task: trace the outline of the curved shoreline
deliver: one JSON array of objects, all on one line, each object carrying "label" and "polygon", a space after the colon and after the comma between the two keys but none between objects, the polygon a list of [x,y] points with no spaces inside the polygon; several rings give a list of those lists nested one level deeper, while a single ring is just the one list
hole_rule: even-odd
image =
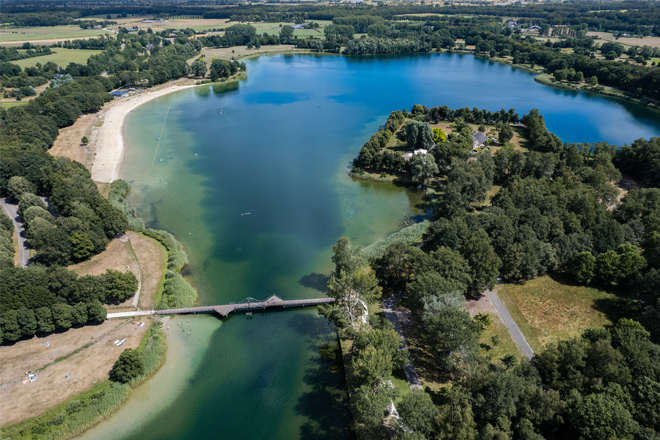
[{"label": "curved shoreline", "polygon": [[[158,98],[177,91],[214,83],[196,84],[185,84],[174,82],[160,88],[150,89],[129,98],[122,98],[106,105],[108,109],[105,113],[103,125],[99,129],[93,145],[95,153],[91,171],[93,180],[102,183],[109,183],[120,178],[127,147],[124,137],[124,124],[127,115],[141,105]],[[524,70],[536,74],[534,80],[542,85],[581,92],[587,92],[611,99],[619,99],[649,109],[658,111],[658,106],[639,102],[629,97],[589,90],[559,87],[556,85],[537,80],[539,73],[531,71],[524,66],[503,62],[499,60],[485,59],[516,69]],[[282,54],[299,55],[330,55],[339,56],[340,54],[302,50],[298,51],[283,51],[255,53],[239,57],[239,59],[257,58],[262,56]],[[476,58],[481,58],[472,53],[456,53],[460,55],[471,55]],[[242,78],[231,78],[230,80],[239,80]],[[447,53],[444,51],[437,54]]]},{"label": "curved shoreline", "polygon": [[168,94],[198,86],[196,84],[184,85],[170,84],[165,87],[154,91],[148,90],[127,98],[122,98],[110,103],[104,117],[103,124],[98,130],[94,146],[95,150],[95,156],[91,171],[93,180],[97,182],[109,183],[120,178],[122,166],[125,158],[127,145],[123,133],[126,116],[132,111],[141,105]]}]

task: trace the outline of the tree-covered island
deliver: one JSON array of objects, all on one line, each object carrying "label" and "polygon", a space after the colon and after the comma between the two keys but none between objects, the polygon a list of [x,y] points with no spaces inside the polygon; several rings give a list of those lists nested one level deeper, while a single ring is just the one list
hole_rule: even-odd
[{"label": "tree-covered island", "polygon": [[[364,145],[354,165],[371,171],[410,176],[413,182],[428,186],[426,194],[434,214],[423,235],[399,233],[378,250],[354,248],[345,236],[334,247],[335,272],[328,284],[328,294],[338,301],[321,308],[321,314],[337,324],[342,340],[357,438],[446,439],[550,439],[657,438],[660,401],[660,231],[660,138],[640,139],[629,146],[617,147],[604,143],[563,143],[546,129],[543,116],[535,109],[520,119],[514,110],[496,112],[415,105],[411,111],[393,111],[384,126]],[[537,278],[561,296],[586,284],[594,291],[609,292],[618,309],[608,311],[612,326],[583,328],[576,336],[545,345],[529,360],[514,350],[499,358],[492,355],[508,332],[483,337],[494,323],[487,313],[472,315],[465,309],[467,300],[476,300],[500,281],[515,287]],[[402,297],[400,314],[412,321],[404,335],[413,348],[410,361],[388,316],[388,309]],[[640,184],[622,195],[616,184],[622,179],[621,169]],[[417,365],[424,390],[414,386],[404,366],[410,362]],[[472,124],[483,124],[476,133],[487,131],[490,145],[480,146]],[[514,131],[519,133],[520,144],[510,144]],[[449,134],[437,126],[443,122]],[[364,173],[357,167],[352,174]]]}]

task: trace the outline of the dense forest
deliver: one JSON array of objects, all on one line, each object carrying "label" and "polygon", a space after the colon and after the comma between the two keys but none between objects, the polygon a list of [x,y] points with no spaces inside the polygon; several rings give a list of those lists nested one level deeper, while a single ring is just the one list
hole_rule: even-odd
[{"label": "dense forest", "polygon": [[[178,273],[187,260],[179,243],[167,232],[145,230],[143,223],[129,215],[122,201],[128,190],[119,181],[109,200],[100,194],[87,169],[81,164],[62,157],[53,157],[48,152],[61,128],[70,126],[82,115],[99,111],[112,97],[108,92],[121,85],[154,85],[187,75],[191,71],[186,60],[198,52],[202,45],[187,41],[161,45],[162,37],[145,32],[141,35],[120,34],[121,39],[100,38],[77,44],[104,49],[102,53],[91,57],[85,65],[71,63],[67,66],[58,66],[51,62],[24,69],[7,62],[0,63],[4,87],[27,89],[25,96],[35,95],[33,86],[50,83],[42,93],[24,105],[0,109],[0,139],[2,159],[0,163],[0,194],[17,203],[29,247],[36,252],[28,268],[13,267],[13,226],[7,216],[2,216],[0,242],[0,340],[12,342],[39,332],[47,333],[105,319],[106,311],[103,303],[119,303],[135,293],[138,283],[133,274],[110,271],[103,275],[78,277],[75,273],[66,269],[67,265],[88,259],[104,250],[110,240],[130,229],[142,231],[161,242],[168,251],[170,272],[165,282],[158,308],[193,304],[197,294]],[[216,66],[225,77],[237,72],[241,64],[224,62]],[[15,57],[15,51],[7,50],[3,54]]]},{"label": "dense forest", "polygon": [[[368,322],[360,320],[367,307],[385,296],[406,291],[406,303],[415,318],[416,333],[432,358],[434,372],[450,385],[440,391],[416,391],[398,398],[398,438],[531,439],[587,439],[624,438],[657,439],[660,432],[660,324],[660,183],[657,172],[660,166],[660,138],[638,141],[620,148],[605,143],[565,144],[546,129],[543,117],[536,109],[520,118],[529,152],[503,146],[493,155],[488,151],[474,154],[465,122],[498,124],[498,131],[519,120],[514,110],[491,113],[478,110],[415,106],[412,111],[394,111],[380,131],[366,143],[355,163],[388,171],[387,154],[402,155],[383,147],[396,132],[410,151],[435,139],[436,146],[425,155],[420,166],[432,169],[426,179],[435,217],[418,247],[394,241],[378,256],[369,258],[343,237],[334,248],[335,273],[328,284],[328,294],[338,301],[321,309],[321,313],[336,323],[343,338],[351,340],[351,403],[359,438],[387,438],[382,420],[391,399],[397,399],[396,390],[385,385],[404,360],[397,336],[388,321],[374,317]],[[509,356],[492,363],[480,353],[479,338],[484,326],[464,310],[465,299],[479,297],[485,288],[493,288],[498,277],[508,282],[521,282],[549,273],[570,275],[576,284],[592,284],[618,293],[628,304],[623,318],[610,328],[589,328],[578,338],[552,344],[529,361]],[[649,186],[630,190],[619,202],[614,184],[622,177],[617,165]],[[429,123],[453,120],[455,131],[448,136],[436,136]],[[502,187],[488,203],[493,183]],[[413,163],[399,171],[415,173]]]}]

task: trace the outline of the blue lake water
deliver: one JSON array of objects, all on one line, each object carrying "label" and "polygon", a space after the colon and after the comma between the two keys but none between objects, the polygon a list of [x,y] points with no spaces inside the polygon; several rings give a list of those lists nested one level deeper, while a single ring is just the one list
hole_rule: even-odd
[{"label": "blue lake water", "polygon": [[[246,61],[249,79],[238,84],[205,86],[169,95],[141,106],[128,117],[124,132],[129,148],[122,177],[133,185],[131,201],[151,226],[173,232],[185,244],[191,260],[185,276],[199,289],[201,304],[233,302],[250,296],[261,300],[274,293],[287,298],[322,296],[326,277],[331,272],[331,247],[342,234],[362,246],[383,238],[422,215],[419,192],[371,182],[354,182],[346,176],[348,164],[391,111],[419,105],[480,108],[494,110],[514,108],[521,116],[536,107],[545,117],[548,128],[565,141],[628,143],[635,139],[660,135],[660,113],[628,103],[582,92],[557,90],[534,82],[532,74],[469,56],[437,55],[350,58],[336,56],[276,55]],[[208,326],[209,341],[198,367],[175,402],[123,436],[132,439],[260,439],[343,438],[350,419],[337,360],[333,358],[334,330],[310,309],[227,319],[222,326]]]}]

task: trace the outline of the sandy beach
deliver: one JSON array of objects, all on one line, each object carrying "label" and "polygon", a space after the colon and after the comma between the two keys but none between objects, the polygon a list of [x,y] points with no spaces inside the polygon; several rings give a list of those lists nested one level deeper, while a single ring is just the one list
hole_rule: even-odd
[{"label": "sandy beach", "polygon": [[180,85],[173,83],[156,90],[148,90],[130,97],[121,98],[107,104],[103,117],[103,123],[92,138],[90,147],[96,152],[91,171],[93,180],[98,182],[109,183],[121,177],[121,169],[126,150],[126,145],[123,134],[123,127],[126,116],[133,110],[145,103],[170,93],[193,87],[196,85]]}]

